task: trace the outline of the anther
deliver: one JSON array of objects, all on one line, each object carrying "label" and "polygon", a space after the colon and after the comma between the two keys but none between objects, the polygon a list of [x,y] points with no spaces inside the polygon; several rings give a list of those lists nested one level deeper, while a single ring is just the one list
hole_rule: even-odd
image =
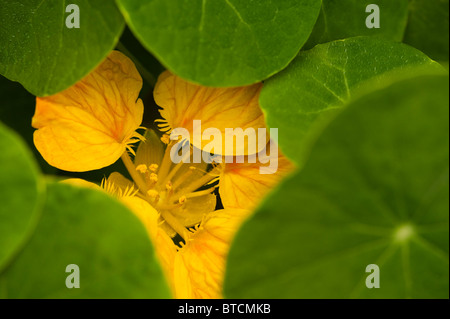
[{"label": "anther", "polygon": [[137,166],[136,167],[136,171],[137,171],[144,174],[145,173],[147,172],[147,166],[145,164],[141,164]]},{"label": "anther", "polygon": [[149,166],[149,170],[153,172],[156,172],[159,166],[156,164],[152,164]]},{"label": "anther", "polygon": [[161,137],[161,141],[165,144],[169,144],[170,140],[170,138],[169,134],[165,134]]},{"label": "anther", "polygon": [[169,192],[171,192],[173,190],[173,186],[170,180],[169,182],[167,182],[165,186],[166,186],[166,190]]},{"label": "anther", "polygon": [[150,181],[154,183],[156,183],[158,180],[158,175],[154,173],[151,173],[150,176]]},{"label": "anther", "polygon": [[184,204],[185,203],[187,199],[186,196],[181,196],[178,200],[179,204]]},{"label": "anther", "polygon": [[156,202],[158,201],[160,196],[158,192],[156,190],[152,189],[147,192],[148,196]]}]

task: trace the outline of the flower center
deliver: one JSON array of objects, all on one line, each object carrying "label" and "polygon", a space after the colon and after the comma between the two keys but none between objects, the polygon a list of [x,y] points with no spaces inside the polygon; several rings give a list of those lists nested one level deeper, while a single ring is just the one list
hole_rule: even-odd
[{"label": "flower center", "polygon": [[[195,164],[191,164],[193,153],[192,146],[189,154],[178,164],[173,163],[170,156],[172,149],[178,143],[175,141],[168,141],[164,135],[162,141],[167,144],[163,158],[160,164],[156,163],[149,163],[137,165],[135,169],[141,179],[140,184],[135,180],[139,187],[140,191],[139,196],[147,201],[160,213],[162,221],[168,225],[169,230],[181,236],[184,240],[188,239],[190,233],[187,227],[192,227],[197,225],[201,222],[201,218],[197,220],[193,217],[187,217],[186,214],[192,213],[186,208],[191,201],[198,200],[203,201],[202,197],[211,196],[211,194],[218,186],[217,181],[219,177],[221,169],[221,165],[209,165],[205,163]],[[191,226],[189,222],[193,223]]]}]

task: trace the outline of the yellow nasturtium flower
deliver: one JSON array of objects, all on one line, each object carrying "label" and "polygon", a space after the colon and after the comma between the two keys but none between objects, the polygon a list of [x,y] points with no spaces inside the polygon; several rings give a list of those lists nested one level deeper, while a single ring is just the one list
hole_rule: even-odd
[{"label": "yellow nasturtium flower", "polygon": [[[292,164],[278,152],[278,171],[274,174],[260,174],[260,168],[267,164],[245,162],[241,163],[192,163],[194,149],[201,149],[206,145],[202,142],[189,145],[190,153],[178,165],[172,162],[170,153],[180,143],[152,130],[146,130],[144,137],[135,132],[141,125],[143,110],[142,101],[137,98],[143,82],[132,61],[119,52],[113,51],[105,61],[90,74],[74,86],[53,96],[36,99],[36,111],[32,123],[36,129],[34,139],[36,147],[49,164],[66,171],[84,171],[101,168],[111,164],[121,157],[130,174],[131,180],[115,172],[102,182],[101,189],[119,198],[144,224],[155,247],[157,255],[175,298],[221,298],[226,260],[231,241],[241,224],[262,199],[281,179],[293,169]],[[162,108],[160,126],[163,134],[180,127],[192,133],[194,120],[201,120],[203,129],[213,127],[224,133],[226,127],[255,128],[265,128],[264,118],[258,103],[261,84],[237,88],[209,88],[189,83],[166,71],[159,78],[154,91],[155,102]],[[223,149],[220,156],[250,156],[241,152],[230,153]],[[83,180],[70,180],[74,184],[100,188]],[[216,210],[217,189],[224,208]],[[140,140],[136,153],[130,146]],[[129,153],[134,154],[134,159],[130,158]]]},{"label": "yellow nasturtium flower", "polygon": [[64,170],[76,172],[94,170],[108,166],[117,161],[129,145],[139,140],[139,135],[135,132],[141,123],[143,115],[143,102],[137,98],[142,87],[142,79],[134,65],[130,60],[118,51],[113,51],[103,63],[81,81],[62,92],[52,96],[36,99],[36,110],[32,122],[32,126],[37,129],[34,134],[34,143],[45,160],[51,165]]},{"label": "yellow nasturtium flower", "polygon": [[[159,127],[164,131],[169,131],[174,128],[185,128],[191,136],[195,135],[193,126],[194,120],[201,120],[202,129],[213,128],[218,130],[222,138],[222,149],[219,153],[226,156],[243,155],[248,148],[248,140],[240,145],[235,144],[227,150],[225,140],[230,137],[231,132],[225,129],[231,127],[244,129],[253,128],[265,128],[264,117],[258,102],[260,91],[262,87],[261,83],[249,86],[234,88],[220,89],[201,86],[192,84],[167,71],[161,74],[155,87],[154,96],[156,104],[164,108],[160,112],[163,119]],[[202,149],[211,141],[212,137],[199,140],[192,139],[192,144],[196,147]],[[261,151],[257,146],[256,152]],[[254,144],[258,145],[257,139]]]}]

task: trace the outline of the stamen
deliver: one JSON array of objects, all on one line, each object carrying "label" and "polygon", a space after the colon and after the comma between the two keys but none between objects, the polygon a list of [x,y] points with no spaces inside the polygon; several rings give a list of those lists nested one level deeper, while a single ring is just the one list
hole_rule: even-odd
[{"label": "stamen", "polygon": [[184,204],[186,202],[187,198],[186,196],[181,196],[178,200],[179,204]]},{"label": "stamen", "polygon": [[168,145],[170,142],[170,138],[169,134],[165,134],[161,137],[161,141],[165,144]]},{"label": "stamen", "polygon": [[164,182],[163,183],[167,181],[172,180],[174,176],[180,169],[181,168],[185,165],[185,159],[190,156],[190,154],[186,154],[184,158],[182,158],[181,162],[175,165],[171,170],[164,180]]},{"label": "stamen", "polygon": [[171,142],[167,147],[166,147],[164,156],[162,161],[161,166],[159,170],[159,177],[161,181],[164,181],[167,174],[172,164],[172,161],[170,157],[170,152],[172,144]]},{"label": "stamen", "polygon": [[172,184],[169,180],[169,182],[167,182],[165,186],[167,191],[170,193],[172,192],[173,188]]},{"label": "stamen", "polygon": [[145,174],[146,173],[148,169],[146,165],[145,164],[141,164],[137,166],[136,169],[138,171],[143,174]]},{"label": "stamen", "polygon": [[[205,175],[191,184],[185,189],[183,189],[183,193],[187,194],[193,192],[199,188],[203,186],[211,183],[218,179],[219,177],[220,170],[216,168],[209,173]],[[181,194],[176,193],[174,196],[178,198]]]},{"label": "stamen", "polygon": [[148,190],[147,193],[150,198],[154,199],[159,198],[160,195],[159,194],[156,190],[150,189],[152,190]]},{"label": "stamen", "polygon": [[158,181],[158,175],[154,173],[151,173],[149,178],[152,183],[157,183]]},{"label": "stamen", "polygon": [[124,152],[121,157],[124,164],[135,183],[138,187],[141,192],[145,194],[147,193],[148,189],[147,185],[141,175],[137,172],[133,163],[127,152]]},{"label": "stamen", "polygon": [[148,167],[149,169],[149,170],[155,173],[157,170],[159,166],[157,165],[159,164],[152,164]]},{"label": "stamen", "polygon": [[188,199],[189,198],[191,198],[199,197],[210,194],[217,188],[218,188],[218,185],[216,185],[214,186],[204,190],[191,193],[190,193],[184,196]]}]

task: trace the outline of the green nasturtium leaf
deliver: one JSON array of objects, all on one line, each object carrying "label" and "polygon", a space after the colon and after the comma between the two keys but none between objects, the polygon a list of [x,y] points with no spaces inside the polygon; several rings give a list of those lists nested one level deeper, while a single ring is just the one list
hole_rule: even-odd
[{"label": "green nasturtium leaf", "polygon": [[409,21],[405,35],[404,42],[413,46],[419,49],[434,59],[449,62],[449,0],[410,0],[410,12]]},{"label": "green nasturtium leaf", "polygon": [[270,0],[248,1],[226,0],[116,0],[127,21],[128,25],[145,47],[149,50],[169,69],[179,76],[199,84],[224,87],[251,84],[265,79],[286,67],[309,37],[320,10],[320,0]]},{"label": "green nasturtium leaf", "polygon": [[[331,122],[317,141],[304,168],[282,184],[265,202],[239,232],[232,246],[228,261],[225,284],[225,295],[231,298],[449,298],[449,96],[447,76],[426,76],[402,81],[357,99]],[[366,288],[366,279],[372,273],[366,273],[366,266],[376,264],[379,268],[380,288]]]},{"label": "green nasturtium leaf", "polygon": [[[147,233],[140,221],[120,203],[100,191],[78,188],[61,183],[49,183],[47,187],[47,198],[40,221],[27,245],[21,253],[0,277],[0,293],[2,298],[170,298],[169,291]],[[73,264],[79,267],[80,288],[66,288],[66,280],[72,271],[66,273],[66,267]]]},{"label": "green nasturtium leaf", "polygon": [[[0,73],[11,80],[20,82],[26,89],[35,95],[41,96],[54,94],[72,85],[85,76],[101,62],[115,46],[124,26],[124,20],[113,1],[102,1],[74,0],[69,2],[61,1],[52,1],[32,0],[22,1],[12,0],[3,2],[0,9]],[[79,28],[67,28],[65,19],[74,22],[69,15],[75,12],[65,8],[70,4],[78,5],[80,22]]]},{"label": "green nasturtium leaf", "polygon": [[[408,19],[408,8],[409,0],[341,0],[323,0],[322,8],[318,20],[308,41],[305,45],[307,49],[311,48],[318,44],[329,42],[336,40],[359,36],[377,36],[389,40],[402,42]],[[366,12],[367,7],[371,4],[378,5],[380,16],[380,28],[368,28],[366,24],[367,18],[371,15],[372,11]]]},{"label": "green nasturtium leaf", "polygon": [[283,71],[266,81],[260,96],[260,104],[265,113],[268,126],[279,129],[279,144],[286,156],[297,162],[302,162],[312,137],[323,121],[329,118],[366,84],[370,82],[373,87],[389,82],[389,77],[401,72],[409,74],[418,68],[423,69],[438,70],[443,69],[438,64],[419,51],[407,45],[386,41],[372,37],[357,37],[319,45],[308,51],[301,52],[297,58]]},{"label": "green nasturtium leaf", "polygon": [[0,147],[2,151],[0,153],[0,271],[3,269],[24,243],[35,225],[39,215],[40,200],[39,199],[41,194],[44,190],[44,186],[40,181],[38,177],[39,173],[38,167],[24,142],[12,131],[0,123]]}]

